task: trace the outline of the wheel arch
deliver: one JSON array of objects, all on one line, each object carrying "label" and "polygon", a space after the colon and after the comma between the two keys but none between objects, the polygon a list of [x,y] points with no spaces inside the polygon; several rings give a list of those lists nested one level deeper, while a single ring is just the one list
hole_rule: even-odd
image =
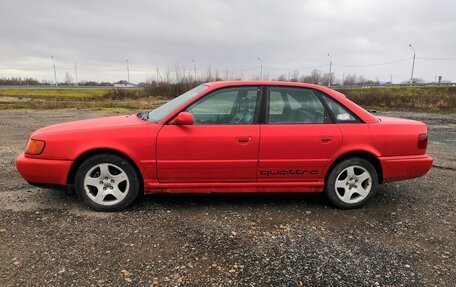
[{"label": "wheel arch", "polygon": [[143,189],[144,179],[141,171],[135,161],[130,157],[124,153],[114,149],[106,148],[98,148],[96,149],[92,149],[84,152],[77,157],[74,161],[67,176],[67,184],[72,186],[75,182],[75,177],[76,173],[80,166],[83,162],[91,157],[96,155],[106,153],[104,154],[109,154],[116,155],[123,158],[129,162],[133,167],[138,174],[140,183],[141,189]]},{"label": "wheel arch", "polygon": [[378,182],[380,185],[383,181],[383,171],[382,166],[380,161],[376,155],[370,152],[362,150],[357,150],[355,151],[350,151],[338,156],[331,164],[326,173],[325,179],[325,183],[326,181],[333,168],[338,164],[343,161],[349,158],[357,157],[365,159],[373,165],[377,173],[378,177]]}]

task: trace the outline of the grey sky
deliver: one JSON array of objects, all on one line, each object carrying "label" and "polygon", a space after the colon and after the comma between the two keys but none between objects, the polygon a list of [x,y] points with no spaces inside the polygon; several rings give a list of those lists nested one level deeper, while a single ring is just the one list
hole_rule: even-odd
[{"label": "grey sky", "polygon": [[[314,67],[326,73],[329,69],[327,53],[331,53],[334,65],[333,70],[338,78],[347,73],[361,74],[371,79],[388,80],[392,72],[394,82],[406,81],[410,76],[412,51],[407,44],[413,44],[417,53],[415,76],[428,81],[434,80],[435,74],[441,74],[444,79],[456,81],[456,1],[397,0],[370,1],[366,0],[264,1],[229,0],[171,1],[135,1],[103,0],[96,1],[82,0],[71,1],[31,0],[0,0],[0,77],[19,76],[30,76],[40,79],[53,80],[51,55],[55,56],[58,80],[62,81],[66,72],[73,74],[73,65],[77,63],[79,80],[98,80],[115,81],[126,78],[125,59],[129,58],[131,82],[140,82],[156,76],[156,67],[164,74],[166,70],[184,69],[193,72],[193,58],[199,73],[206,73],[209,66],[224,75],[228,69],[230,76],[237,75],[248,79],[260,75],[258,56],[262,59],[264,74],[273,77],[299,69],[300,75],[308,74]],[[389,64],[366,66],[398,60],[402,61]]]}]

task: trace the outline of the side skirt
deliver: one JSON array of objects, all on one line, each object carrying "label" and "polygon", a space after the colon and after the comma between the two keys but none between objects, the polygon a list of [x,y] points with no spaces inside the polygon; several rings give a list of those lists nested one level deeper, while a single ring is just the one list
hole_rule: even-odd
[{"label": "side skirt", "polygon": [[223,193],[262,192],[323,192],[324,188],[324,181],[306,182],[227,182],[221,183],[217,182],[211,183],[161,183],[151,180],[146,180],[144,183],[145,194],[158,193]]}]

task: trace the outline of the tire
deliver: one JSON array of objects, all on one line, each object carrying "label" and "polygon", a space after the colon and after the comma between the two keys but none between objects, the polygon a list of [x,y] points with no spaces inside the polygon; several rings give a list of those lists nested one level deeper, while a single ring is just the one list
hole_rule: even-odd
[{"label": "tire", "polygon": [[368,161],[362,158],[354,157],[342,161],[332,168],[325,182],[325,192],[332,204],[339,208],[348,209],[358,208],[364,205],[375,195],[378,187],[378,175],[373,165]]},{"label": "tire", "polygon": [[133,203],[138,196],[140,189],[140,182],[139,177],[135,169],[129,161],[116,155],[110,154],[100,154],[89,158],[81,164],[76,173],[75,182],[75,188],[78,195],[82,200],[86,204],[92,209],[99,211],[117,211],[125,209]]}]

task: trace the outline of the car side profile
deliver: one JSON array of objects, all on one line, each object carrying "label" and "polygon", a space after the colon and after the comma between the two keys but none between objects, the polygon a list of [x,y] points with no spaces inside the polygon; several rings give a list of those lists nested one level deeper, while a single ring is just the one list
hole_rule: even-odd
[{"label": "car side profile", "polygon": [[25,180],[34,185],[73,186],[80,198],[92,209],[103,211],[121,210],[131,205],[140,193],[283,192],[325,192],[330,201],[339,208],[356,208],[365,204],[375,193],[379,184],[423,176],[431,168],[433,160],[426,154],[427,142],[427,128],[424,123],[404,119],[375,116],[349,100],[343,94],[325,87],[300,83],[261,81],[231,81],[202,84],[155,109],[134,115],[118,116],[64,123],[42,128],[32,133],[27,143],[26,151],[17,157],[17,169]]}]

